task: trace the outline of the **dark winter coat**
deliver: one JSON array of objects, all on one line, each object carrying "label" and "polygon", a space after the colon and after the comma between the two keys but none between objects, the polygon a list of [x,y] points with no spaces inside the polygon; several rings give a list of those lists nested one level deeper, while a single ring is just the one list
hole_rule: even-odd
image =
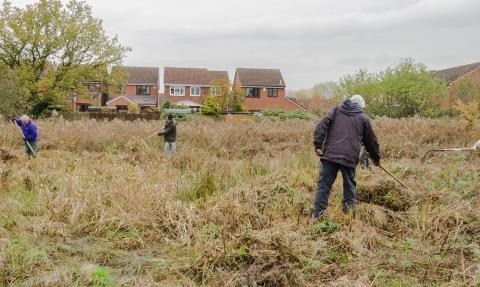
[{"label": "dark winter coat", "polygon": [[377,139],[373,131],[370,119],[363,111],[361,107],[352,103],[348,98],[339,106],[332,109],[320,122],[315,129],[314,138],[314,143],[315,149],[320,149],[324,152],[320,159],[340,164],[354,169],[358,163],[360,150],[363,144],[375,163],[380,163],[380,151]]},{"label": "dark winter coat", "polygon": [[176,126],[174,122],[172,121],[167,121],[164,127],[164,129],[163,131],[158,133],[159,136],[163,136],[165,142],[176,142]]},{"label": "dark winter coat", "polygon": [[32,142],[36,142],[37,140],[37,128],[35,124],[31,119],[28,124],[25,125],[21,120],[22,119],[15,119],[16,124],[21,127],[24,137],[25,140]]}]

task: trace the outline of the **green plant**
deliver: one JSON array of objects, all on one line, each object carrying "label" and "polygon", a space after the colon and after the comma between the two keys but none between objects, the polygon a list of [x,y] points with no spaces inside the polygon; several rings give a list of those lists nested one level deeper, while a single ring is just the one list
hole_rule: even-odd
[{"label": "green plant", "polygon": [[214,96],[207,96],[203,103],[202,107],[201,108],[201,114],[209,116],[218,117],[222,111],[220,105]]},{"label": "green plant", "polygon": [[480,102],[474,99],[475,100],[472,100],[467,103],[462,102],[461,100],[457,100],[457,101],[453,108],[459,114],[460,118],[464,120],[465,121],[467,125],[467,129],[472,129],[477,121],[480,117]]},{"label": "green plant", "polygon": [[[66,99],[72,95],[82,95],[86,93],[84,83],[93,79],[106,83],[115,84],[118,79],[116,73],[111,72],[110,67],[120,65],[126,54],[130,49],[121,45],[116,37],[107,37],[101,20],[94,17],[91,7],[84,2],[74,1],[66,3],[54,0],[41,0],[29,5],[14,8],[10,2],[4,1],[0,10],[1,27],[0,31],[0,50],[5,51],[0,58],[0,62],[8,65],[18,81],[16,86],[27,93],[13,93],[16,102],[22,105],[26,103],[30,114],[37,116],[46,115],[45,110],[52,106],[66,105]],[[24,47],[34,47],[32,52],[27,53]]]},{"label": "green plant", "polygon": [[429,116],[442,115],[440,109],[440,105],[444,97],[446,84],[441,80],[434,78],[428,70],[425,65],[417,63],[412,59],[402,59],[400,63],[393,67],[389,67],[383,71],[375,73],[361,70],[354,74],[345,76],[339,82],[337,93],[337,97],[341,99],[349,97],[355,94],[359,94],[363,96],[367,104],[366,111],[373,116],[386,116],[398,118],[416,116],[414,115]]},{"label": "green plant", "polygon": [[312,230],[312,234],[317,235],[323,233],[332,233],[337,231],[340,230],[341,226],[342,225],[334,223],[329,219],[324,219],[324,220],[317,224],[313,226]]},{"label": "green plant", "polygon": [[113,280],[111,275],[109,269],[108,269],[104,267],[98,267],[96,268],[90,272],[90,276],[93,283],[95,287],[103,287],[112,286]]},{"label": "green plant", "polygon": [[135,114],[139,113],[140,111],[140,106],[136,103],[132,103],[134,102],[130,103],[129,102],[128,109],[128,113]]},{"label": "green plant", "polygon": [[248,111],[248,109],[243,103],[245,98],[245,94],[244,89],[234,85],[227,80],[217,80],[213,82],[215,94],[213,95],[219,104],[222,111],[227,112],[233,111],[235,112]]},{"label": "green plant", "polygon": [[262,116],[268,119],[273,120],[287,120],[291,119],[310,120],[317,120],[318,116],[315,115],[307,112],[299,111],[287,111],[279,109],[265,109],[261,111]]}]

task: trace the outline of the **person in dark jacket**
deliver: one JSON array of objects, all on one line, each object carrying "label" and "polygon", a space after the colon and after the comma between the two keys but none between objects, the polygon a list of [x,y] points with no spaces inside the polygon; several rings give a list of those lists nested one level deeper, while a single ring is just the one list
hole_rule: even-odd
[{"label": "person in dark jacket", "polygon": [[23,139],[25,144],[25,152],[28,157],[32,156],[33,154],[37,152],[37,142],[38,136],[37,127],[33,121],[26,115],[24,115],[20,118],[13,118],[12,121],[14,123],[20,127],[22,131],[23,135]]},{"label": "person in dark jacket", "polygon": [[320,122],[315,129],[314,138],[314,145],[316,153],[320,156],[320,173],[317,184],[317,194],[314,202],[313,217],[314,222],[320,219],[324,214],[328,204],[328,200],[332,186],[339,170],[342,174],[343,180],[343,193],[342,210],[345,214],[350,211],[355,212],[356,194],[356,182],[355,177],[356,167],[359,161],[359,155],[362,145],[370,155],[373,161],[376,166],[380,165],[380,151],[377,139],[373,131],[370,119],[363,111],[365,107],[365,101],[361,96],[356,95],[348,99],[344,100],[340,105],[332,109]]},{"label": "person in dark jacket", "polygon": [[167,120],[163,131],[159,132],[158,135],[164,137],[164,147],[163,152],[164,156],[169,156],[167,155],[176,153],[176,125],[173,119],[173,114],[172,116],[171,114],[167,116]]}]

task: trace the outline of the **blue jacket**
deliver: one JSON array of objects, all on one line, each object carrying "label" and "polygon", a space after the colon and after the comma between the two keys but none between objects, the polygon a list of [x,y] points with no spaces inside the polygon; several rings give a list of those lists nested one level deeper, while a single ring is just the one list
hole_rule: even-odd
[{"label": "blue jacket", "polygon": [[20,119],[16,119],[15,122],[16,120],[17,125],[21,127],[24,137],[25,140],[30,141],[37,141],[37,128],[33,121],[31,119],[28,124],[24,125]]}]

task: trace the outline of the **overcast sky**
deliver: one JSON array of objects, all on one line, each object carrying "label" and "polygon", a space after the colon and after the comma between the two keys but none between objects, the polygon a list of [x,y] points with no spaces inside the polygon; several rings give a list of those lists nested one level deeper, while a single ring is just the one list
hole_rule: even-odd
[{"label": "overcast sky", "polygon": [[[117,35],[123,44],[132,48],[126,60],[125,65],[146,66],[163,66],[202,67],[213,69],[228,70],[232,79],[236,67],[278,68],[282,70],[286,83],[290,89],[308,88],[319,82],[337,80],[343,75],[360,69],[379,70],[399,62],[401,58],[411,57],[433,69],[443,68],[480,61],[480,0],[474,0],[248,0],[86,0],[92,7],[96,16],[104,20],[104,25],[108,34]],[[30,0],[12,0],[12,4],[19,5],[35,2]]]}]

